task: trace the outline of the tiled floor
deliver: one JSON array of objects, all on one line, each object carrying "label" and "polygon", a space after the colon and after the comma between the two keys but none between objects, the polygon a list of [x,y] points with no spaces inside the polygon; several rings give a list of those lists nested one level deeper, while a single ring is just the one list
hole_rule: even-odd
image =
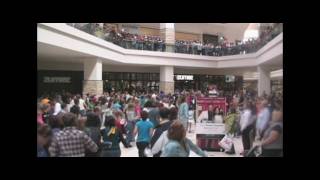
[{"label": "tiled floor", "polygon": [[[207,153],[209,157],[243,157],[240,155],[240,151],[241,153],[243,149],[242,144],[241,137],[237,137],[233,139],[234,141],[234,143],[236,154],[230,155],[223,152],[205,152]],[[136,146],[136,144],[131,144],[134,146],[130,148],[126,148],[121,144],[120,143],[121,151],[121,157],[138,157],[138,150]],[[187,137],[193,141],[195,144],[196,142],[196,137],[194,131],[194,125],[193,123],[191,130],[192,128],[192,132],[191,133],[187,133]],[[197,155],[191,151],[190,153],[190,157],[197,157]]]}]

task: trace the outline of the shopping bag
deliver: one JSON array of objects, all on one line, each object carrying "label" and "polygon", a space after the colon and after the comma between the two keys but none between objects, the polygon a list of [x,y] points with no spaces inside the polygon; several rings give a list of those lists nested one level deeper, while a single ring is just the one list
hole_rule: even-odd
[{"label": "shopping bag", "polygon": [[233,143],[231,138],[226,135],[225,135],[223,139],[218,143],[221,147],[227,151],[231,150]]},{"label": "shopping bag", "polygon": [[144,153],[145,157],[153,157],[153,153],[152,152],[150,144],[149,146],[148,146],[144,149]]}]

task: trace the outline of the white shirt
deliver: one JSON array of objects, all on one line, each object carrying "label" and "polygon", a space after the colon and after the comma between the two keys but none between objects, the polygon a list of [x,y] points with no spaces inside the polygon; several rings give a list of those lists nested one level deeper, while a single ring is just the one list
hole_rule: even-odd
[{"label": "white shirt", "polygon": [[202,111],[200,115],[198,116],[197,121],[198,122],[202,121],[200,120],[208,119],[208,111]]},{"label": "white shirt", "polygon": [[70,110],[73,105],[70,104],[72,103],[66,105],[67,111],[68,112],[70,112]]},{"label": "white shirt", "polygon": [[219,95],[217,91],[214,89],[212,90],[210,90],[209,93],[209,97],[215,97]]},{"label": "white shirt", "polygon": [[61,104],[57,102],[55,105],[54,111],[53,115],[57,115],[61,110]]},{"label": "white shirt", "polygon": [[85,110],[84,106],[84,102],[85,103],[83,99],[79,99],[79,104],[80,110]]},{"label": "white shirt", "polygon": [[152,154],[157,154],[160,150],[161,152],[169,140],[167,136],[168,131],[164,131],[153,146],[151,150]]},{"label": "white shirt", "polygon": [[165,108],[169,108],[169,104],[167,103],[163,103],[163,105]]},{"label": "white shirt", "polygon": [[152,94],[152,98],[155,99],[156,99],[156,94]]},{"label": "white shirt", "polygon": [[247,109],[246,108],[242,114],[241,113],[240,123],[241,131],[242,131],[253,122],[254,118],[253,120],[251,113],[251,110]]},{"label": "white shirt", "polygon": [[73,98],[70,102],[71,108],[74,104],[74,101]]},{"label": "white shirt", "polygon": [[215,115],[214,119],[214,123],[223,123],[223,119],[221,115]]}]

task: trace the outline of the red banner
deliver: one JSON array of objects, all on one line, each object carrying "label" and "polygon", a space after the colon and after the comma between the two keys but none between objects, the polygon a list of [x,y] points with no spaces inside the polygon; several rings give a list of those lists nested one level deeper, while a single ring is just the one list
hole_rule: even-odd
[{"label": "red banner", "polygon": [[226,113],[226,98],[224,97],[198,97],[196,100],[197,106],[201,106],[201,110],[199,111],[208,110],[209,105],[211,105],[214,107],[212,108],[219,107],[217,108],[222,108],[224,112],[225,115]]}]

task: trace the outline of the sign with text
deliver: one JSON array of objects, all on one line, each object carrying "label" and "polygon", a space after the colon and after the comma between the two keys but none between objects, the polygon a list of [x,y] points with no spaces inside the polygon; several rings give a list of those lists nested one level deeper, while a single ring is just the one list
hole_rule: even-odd
[{"label": "sign with text", "polygon": [[49,77],[45,76],[43,80],[44,83],[71,83],[71,77]]},{"label": "sign with text", "polygon": [[176,80],[193,80],[193,75],[176,75]]},{"label": "sign with text", "polygon": [[204,111],[208,110],[209,105],[212,105],[214,109],[215,107],[222,108],[224,112],[225,115],[226,113],[226,98],[224,97],[198,97],[197,100],[196,98],[197,110],[199,116],[201,112]]},{"label": "sign with text", "polygon": [[195,133],[198,134],[224,134],[225,132],[225,125],[222,123],[210,123],[205,122],[201,123],[196,123],[196,128]]}]

